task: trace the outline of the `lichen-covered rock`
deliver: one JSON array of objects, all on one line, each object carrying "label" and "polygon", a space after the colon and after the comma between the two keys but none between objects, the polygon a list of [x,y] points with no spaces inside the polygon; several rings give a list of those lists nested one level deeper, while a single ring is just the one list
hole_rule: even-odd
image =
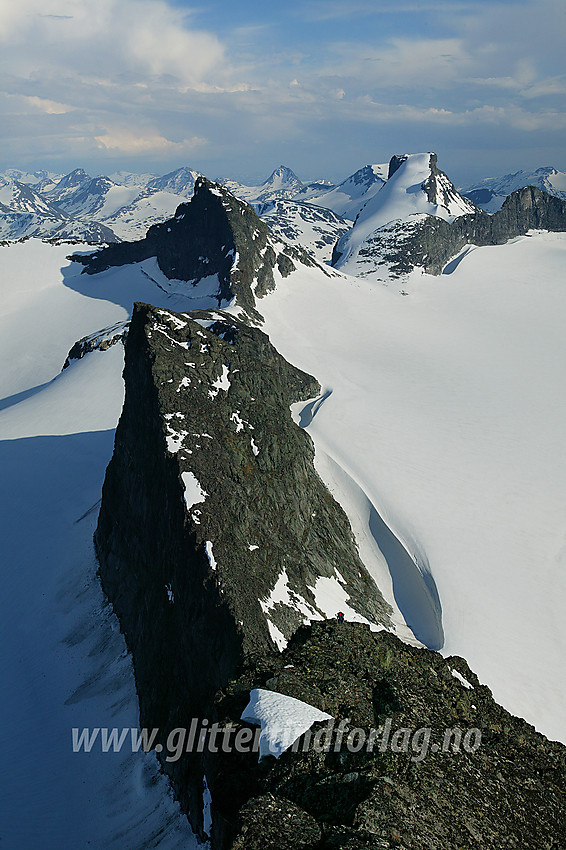
[{"label": "lichen-covered rock", "polygon": [[[547,739],[522,719],[512,716],[495,702],[489,689],[481,685],[462,657],[445,658],[433,651],[408,646],[388,632],[373,633],[363,624],[324,622],[300,629],[270,670],[264,665],[232,682],[216,705],[221,718],[236,717],[250,685],[269,688],[302,699],[335,716],[333,737],[321,737],[317,749],[314,735],[325,732],[328,724],[315,724],[308,742],[304,737],[294,751],[288,750],[253,782],[247,774],[248,787],[255,798],[268,794],[291,802],[315,818],[323,834],[318,850],[404,847],[408,850],[453,850],[457,848],[561,848],[566,846],[566,747]],[[225,764],[232,756],[219,756],[212,785],[234,784]],[[359,733],[348,738],[355,727],[366,732],[366,744],[356,751]],[[336,746],[340,721],[348,719],[340,744]],[[372,749],[367,746],[372,728],[377,732]],[[263,846],[273,847],[269,832]]]},{"label": "lichen-covered rock", "polygon": [[322,834],[321,828],[314,818],[287,799],[269,794],[252,800],[242,808],[240,815],[241,826],[238,836],[233,845],[233,850],[264,850],[268,847],[274,850],[315,850],[319,847]]},{"label": "lichen-covered rock", "polygon": [[[258,671],[254,684],[304,699],[335,716],[334,736],[327,751],[316,750],[312,736],[307,751],[285,752],[259,783],[259,794],[270,793],[291,801],[316,819],[324,833],[319,850],[341,847],[403,847],[407,850],[469,848],[538,847],[559,849],[566,841],[566,747],[549,741],[525,721],[513,716],[496,704],[488,688],[481,685],[464,660],[409,646],[387,632],[372,633],[364,624],[324,622],[298,631],[278,662],[277,671]],[[371,752],[366,745],[356,751],[357,736],[350,748],[347,737],[354,727],[378,733]],[[349,718],[340,746],[335,748],[338,721]],[[249,672],[242,682],[231,684],[231,699],[249,684]]]}]

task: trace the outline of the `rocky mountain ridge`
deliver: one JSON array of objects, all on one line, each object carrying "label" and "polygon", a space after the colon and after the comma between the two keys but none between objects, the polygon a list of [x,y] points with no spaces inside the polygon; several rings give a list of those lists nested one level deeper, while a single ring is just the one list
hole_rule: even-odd
[{"label": "rocky mountain ridge", "polygon": [[[208,749],[162,760],[194,828],[217,849],[296,846],[316,850],[404,847],[408,850],[522,846],[526,835],[550,850],[562,847],[566,748],[551,742],[495,704],[488,688],[482,686],[463,660],[408,646],[387,632],[372,633],[367,622],[389,626],[387,607],[358,557],[347,521],[314,472],[310,439],[290,420],[289,403],[318,394],[317,382],[281,359],[262,332],[221,311],[178,314],[138,304],[126,340],[126,399],[106,477],[96,539],[102,584],[113,605],[133,655],[142,726],[158,729],[164,754],[171,734],[195,716],[234,733],[248,725],[239,718],[253,688],[262,688],[306,702],[368,736],[374,728],[382,741],[385,723],[396,742],[370,751],[342,746],[320,751],[310,746],[258,764],[257,753]],[[325,621],[339,605],[362,623]],[[473,729],[473,749],[458,746],[467,730]],[[456,747],[443,748],[447,729]],[[334,602],[325,601],[332,587]]]},{"label": "rocky mountain ridge", "polygon": [[[231,308],[181,313],[137,303],[126,340],[126,398],[105,483],[95,542],[103,587],[113,605],[133,656],[142,727],[158,728],[162,763],[194,828],[215,850],[298,847],[320,850],[404,847],[408,850],[489,847],[562,847],[566,748],[550,742],[496,704],[463,660],[404,645],[391,634],[390,610],[360,559],[347,518],[315,473],[311,438],[291,420],[290,403],[320,398],[318,381],[285,361],[254,322],[260,321],[257,298],[272,287],[276,267],[283,278],[306,260],[301,252],[274,241],[251,207],[218,185],[199,177],[192,202],[179,208],[174,219],[151,229],[145,241],[111,246],[79,259],[89,274],[156,255],[162,271],[190,282],[217,275],[219,305],[231,302]],[[195,718],[234,732],[250,728],[241,716],[252,690],[259,688],[302,701],[357,729],[382,735],[387,723],[398,734],[384,750],[307,748],[258,763],[257,752],[224,751],[210,746],[167,759],[169,737]],[[562,211],[530,189],[509,200],[504,229],[533,221],[551,227]],[[483,743],[475,749],[442,749],[446,730],[459,741],[470,729]],[[101,339],[86,339],[75,353],[116,342],[121,331],[111,327]],[[477,212],[450,220],[421,214],[446,229],[478,219]],[[429,204],[445,187],[441,180],[422,189]],[[330,621],[339,609],[346,612],[346,623]],[[422,749],[426,736],[441,749]],[[406,160],[393,163],[393,178]]]},{"label": "rocky mountain ridge", "polygon": [[[311,439],[291,419],[289,404],[318,394],[317,381],[286,363],[261,331],[220,313],[177,314],[137,304],[126,341],[126,399],[117,432],[113,458],[108,468],[95,540],[103,586],[116,611],[134,659],[142,726],[161,728],[163,737],[190,717],[206,715],[217,688],[224,686],[248,658],[272,656],[303,622],[328,616],[328,595],[338,604],[349,604],[359,618],[376,626],[389,624],[389,609],[359,558],[348,521],[314,471]],[[199,822],[202,773],[190,758],[171,768],[177,791],[194,824]]]},{"label": "rocky mountain ridge", "polygon": [[363,850],[371,848],[405,848],[409,850],[462,850],[537,847],[558,850],[566,838],[564,823],[566,747],[547,740],[524,721],[513,716],[496,704],[489,689],[480,683],[464,659],[408,646],[387,632],[373,633],[363,624],[326,622],[301,628],[278,660],[246,671],[216,698],[216,716],[221,723],[236,722],[252,687],[267,688],[304,701],[332,715],[334,724],[318,723],[297,745],[263,767],[249,758],[220,754],[209,758],[207,781],[213,793],[212,820],[213,847],[253,850],[267,847],[279,850],[291,846],[305,850]]}]

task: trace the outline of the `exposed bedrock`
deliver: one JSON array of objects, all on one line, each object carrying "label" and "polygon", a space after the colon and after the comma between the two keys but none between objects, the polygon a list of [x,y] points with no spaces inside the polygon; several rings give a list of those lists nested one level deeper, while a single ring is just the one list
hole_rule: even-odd
[{"label": "exposed bedrock", "polygon": [[[316,723],[310,737],[262,767],[251,756],[238,762],[232,754],[217,754],[209,779],[219,805],[218,819],[229,819],[237,833],[232,850],[284,850],[287,846],[309,850],[374,850],[378,848],[414,850],[454,850],[543,848],[557,850],[566,844],[565,810],[566,746],[548,740],[525,721],[513,716],[495,702],[489,689],[480,683],[464,659],[406,645],[389,632],[372,633],[364,624],[326,622],[299,629],[272,668],[248,670],[228,687],[216,705],[221,721],[235,720],[248,701],[250,688],[264,688],[296,698],[332,715],[335,725]],[[367,744],[374,729],[373,746]]]},{"label": "exposed bedrock", "polygon": [[552,232],[566,232],[566,202],[535,187],[526,187],[511,194],[504,203],[501,210],[491,215],[480,210],[476,214],[460,216],[451,223],[435,218],[429,218],[425,223],[417,225],[423,258],[422,263],[426,271],[435,274],[440,274],[448,260],[469,244],[480,246],[505,244],[508,240],[526,234],[530,230],[544,230]]},{"label": "exposed bedrock", "polygon": [[[314,470],[312,439],[292,421],[289,404],[315,396],[320,388],[314,379],[284,361],[261,331],[215,312],[181,315],[139,304],[135,308],[125,348],[125,402],[106,479],[95,540],[103,586],[116,611],[134,660],[142,727],[160,727],[162,743],[172,728],[189,726],[190,718],[208,716],[214,695],[248,659],[272,657],[302,623],[336,614],[328,609],[328,594],[344,601],[367,622],[389,624],[389,608],[359,558],[348,520]],[[202,771],[195,758],[187,757],[167,767],[184,806],[196,828],[202,825]]]}]

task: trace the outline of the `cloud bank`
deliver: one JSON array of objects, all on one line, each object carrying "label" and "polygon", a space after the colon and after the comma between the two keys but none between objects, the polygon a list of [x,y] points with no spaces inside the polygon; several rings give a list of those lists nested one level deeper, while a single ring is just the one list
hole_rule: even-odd
[{"label": "cloud bank", "polygon": [[398,151],[435,148],[449,157],[441,161],[454,168],[476,150],[480,169],[487,163],[510,162],[510,168],[552,164],[566,169],[566,161],[555,161],[566,122],[563,36],[566,13],[562,0],[411,3],[388,4],[354,2],[345,16],[343,3],[292,2],[287,14],[267,9],[261,20],[245,1],[238,26],[213,26],[223,3],[219,0],[209,15],[161,0],[41,0],[22,0],[0,6],[0,101],[3,165],[52,163],[64,169],[91,162],[103,170],[107,159],[131,168],[154,165],[157,169],[185,161],[213,175],[217,170],[250,175],[285,160],[299,170],[332,176],[368,161],[379,161]]}]

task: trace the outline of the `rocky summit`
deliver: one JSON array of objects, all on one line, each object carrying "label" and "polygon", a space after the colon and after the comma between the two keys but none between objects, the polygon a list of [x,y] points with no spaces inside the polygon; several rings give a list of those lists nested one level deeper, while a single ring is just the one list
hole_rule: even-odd
[{"label": "rocky summit", "polygon": [[150,257],[156,257],[160,268],[167,278],[189,282],[195,285],[201,280],[212,277],[218,279],[217,305],[228,304],[235,298],[242,308],[253,314],[256,295],[260,297],[274,287],[274,268],[286,277],[295,267],[295,261],[313,266],[314,262],[304,249],[278,243],[271,239],[267,225],[259,219],[251,206],[233,195],[223,186],[200,176],[196,182],[193,198],[188,203],[179,205],[173,218],[150,227],[145,238],[136,242],[113,244],[90,255],[73,258],[85,265],[85,272],[95,274],[110,267],[139,262]]}]

